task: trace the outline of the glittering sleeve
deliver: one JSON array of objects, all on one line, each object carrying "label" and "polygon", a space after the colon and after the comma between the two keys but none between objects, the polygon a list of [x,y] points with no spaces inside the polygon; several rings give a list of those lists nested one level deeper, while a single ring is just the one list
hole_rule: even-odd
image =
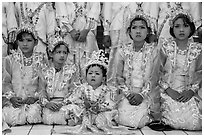
[{"label": "glittering sleeve", "polygon": [[73,92],[68,98],[68,99],[71,103],[79,105],[79,104],[83,103],[82,98],[82,94],[83,86],[79,85],[81,86],[76,86],[76,87]]},{"label": "glittering sleeve", "polygon": [[160,38],[159,41],[158,46],[157,46],[159,50],[159,66],[161,69],[165,67],[164,66],[166,62],[167,56],[166,55],[166,51],[164,47],[166,46],[163,46],[167,44],[167,40],[163,38]]},{"label": "glittering sleeve", "polygon": [[122,53],[122,47],[121,50],[120,48],[116,54],[116,57],[114,63],[117,63],[113,66],[115,66],[115,70],[114,70],[116,74],[116,81],[117,85],[125,85],[125,79],[123,75],[124,67],[124,57]]},{"label": "glittering sleeve", "polygon": [[74,83],[77,82],[78,82],[78,76],[77,78],[78,74],[77,76],[78,70],[76,66],[77,65],[72,65],[71,67],[71,71],[70,74],[71,72],[71,77],[69,81],[67,82],[69,82],[68,85],[68,90],[69,92],[73,92],[73,91],[75,88],[76,87]]},{"label": "glittering sleeve", "polygon": [[41,71],[38,72],[39,78],[39,95],[40,103],[41,101],[42,105],[47,105],[45,104],[49,102],[48,99],[49,101],[48,93],[46,91],[47,84],[43,74],[43,69],[42,67]]},{"label": "glittering sleeve", "polygon": [[[160,58],[159,54],[159,50],[160,50],[158,46],[156,45],[154,45],[152,52],[151,59],[150,57],[151,67],[151,71],[149,75],[149,78],[146,80],[142,89],[142,92],[139,94],[143,96],[143,98],[147,96],[151,97],[153,95],[151,94],[155,94],[152,92],[159,92],[153,89],[157,88],[156,87],[158,83],[159,79],[159,67],[160,65],[159,56]],[[156,44],[155,42],[154,44]]]},{"label": "glittering sleeve", "polygon": [[160,63],[160,47],[158,46],[157,45],[153,51],[152,58],[151,57],[152,61],[152,71],[150,75],[149,82],[150,80],[151,85],[150,89],[152,89],[156,88],[157,84],[159,80],[159,75],[160,77],[159,73]]},{"label": "glittering sleeve", "polygon": [[110,57],[110,62],[112,63],[109,63],[107,77],[107,83],[110,85],[116,86],[117,85],[124,84],[125,82],[125,81],[122,75],[123,75],[123,69],[124,61],[122,56],[121,55],[121,51],[122,53],[121,49],[118,49],[114,52],[116,52],[115,55],[115,56]]},{"label": "glittering sleeve", "polygon": [[10,98],[15,96],[15,92],[13,91],[12,80],[12,65],[11,56],[7,56],[3,61],[3,66],[2,81],[2,89],[3,97],[5,97],[9,99],[10,99]]},{"label": "glittering sleeve", "polygon": [[165,67],[164,67],[166,63],[167,59],[166,51],[165,46],[166,45],[168,41],[166,39],[162,38],[160,38],[159,41],[157,48],[158,46],[158,62],[157,62],[155,70],[157,71],[155,75],[159,76],[158,77],[157,82],[156,84],[161,87],[162,87],[162,91],[164,91],[163,87],[164,89],[163,84],[169,85],[168,84],[167,82],[162,79],[162,76],[164,76],[166,72]]},{"label": "glittering sleeve", "polygon": [[198,91],[201,87],[202,83],[202,52],[201,52],[196,59],[195,68],[195,72],[194,72],[192,81],[191,85],[191,89],[197,93]]},{"label": "glittering sleeve", "polygon": [[105,97],[104,95],[105,100],[104,101],[101,105],[101,109],[104,111],[111,110],[115,108],[116,106],[116,102],[113,100],[114,92],[110,90],[107,90]]},{"label": "glittering sleeve", "polygon": [[[72,103],[72,101],[80,99],[78,97],[79,95],[80,97],[80,93],[78,92],[77,92],[76,88],[77,90],[77,85],[74,83],[78,83],[78,79],[76,74],[77,72],[76,66],[74,64],[71,69],[72,69],[71,75],[72,75],[69,81],[68,82],[67,91],[68,89],[68,94],[64,97],[64,101],[62,101],[66,104]],[[75,94],[76,94],[76,95],[72,95]],[[77,97],[75,96],[77,95]]]}]

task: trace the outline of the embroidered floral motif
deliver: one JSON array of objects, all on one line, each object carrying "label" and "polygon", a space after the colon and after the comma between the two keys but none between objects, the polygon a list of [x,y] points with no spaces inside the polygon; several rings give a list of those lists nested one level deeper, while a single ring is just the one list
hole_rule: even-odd
[{"label": "embroidered floral motif", "polygon": [[7,91],[6,93],[1,96],[3,97],[7,97],[5,98],[9,99],[15,96],[16,94],[12,91]]},{"label": "embroidered floral motif", "polygon": [[189,41],[188,46],[186,52],[182,53],[180,52],[182,51],[179,51],[175,41],[171,39],[168,41],[169,40],[164,40],[162,45],[163,45],[164,52],[168,57],[171,62],[172,66],[173,69],[174,67],[175,69],[176,65],[177,54],[186,54],[186,60],[184,66],[184,70],[185,72],[188,71],[189,68],[191,63],[192,63],[192,61],[196,59],[201,52],[201,48],[198,44],[190,42]]},{"label": "embroidered floral motif", "polygon": [[[12,61],[18,64],[19,64],[20,68],[20,76],[23,80],[25,76],[26,77],[28,72],[24,69],[25,67],[24,62],[25,58],[21,51],[17,51],[11,50],[11,55],[9,56]],[[32,72],[31,77],[32,79],[36,79],[38,77],[37,73],[39,68],[40,65],[41,67],[44,57],[42,53],[35,53],[35,51],[31,57],[32,59],[31,65],[32,69],[31,74]],[[13,91],[8,91],[4,96],[8,97],[6,98],[10,98],[14,96],[15,96],[15,92],[14,94]],[[38,96],[36,92],[35,95],[36,96]]]},{"label": "embroidered floral motif", "polygon": [[[37,72],[40,66],[42,66],[42,65],[46,63],[42,61],[45,59],[44,58],[44,54],[40,53],[34,52],[31,58],[32,58],[33,61],[31,65],[32,67],[32,78],[33,78],[37,77]],[[20,52],[22,51],[15,51],[13,50],[11,51],[12,55],[11,53],[11,57],[15,62],[19,63],[21,72],[22,77],[24,74],[24,69],[23,71],[24,67],[24,58],[22,53]]]},{"label": "embroidered floral motif", "polygon": [[102,85],[102,86],[96,89],[96,90],[100,90],[101,92],[98,96],[93,94],[96,92],[91,86],[86,83],[81,86],[82,99],[84,102],[84,106],[86,109],[88,111],[95,114],[98,114],[103,111],[103,107],[102,104],[104,104],[105,98],[104,99],[106,92],[107,94],[107,87]]},{"label": "embroidered floral motif", "polygon": [[[129,45],[123,46],[122,49],[123,49],[122,52],[124,54],[128,67],[127,78],[127,82],[129,85],[129,87],[133,87],[131,85],[131,79],[133,68],[133,61],[135,61],[133,57],[135,53],[134,53],[135,51],[133,49],[131,44]],[[142,80],[144,80],[145,75],[146,71],[147,63],[151,56],[152,52],[154,48],[154,45],[152,44],[145,43],[143,47],[142,51],[140,51],[142,54],[142,61],[141,66],[142,76]]]},{"label": "embroidered floral motif", "polygon": [[[62,78],[62,80],[59,85],[61,85],[58,88],[59,91],[63,89],[68,83],[68,82],[71,78],[73,74],[76,70],[76,68],[73,64],[73,66],[67,65],[66,64],[63,68],[62,74],[60,78],[61,80]],[[55,69],[52,67],[47,69],[42,73],[44,73],[46,81],[47,81],[47,91],[50,95],[52,97],[54,93],[54,87],[55,83],[54,85],[55,79]]]}]

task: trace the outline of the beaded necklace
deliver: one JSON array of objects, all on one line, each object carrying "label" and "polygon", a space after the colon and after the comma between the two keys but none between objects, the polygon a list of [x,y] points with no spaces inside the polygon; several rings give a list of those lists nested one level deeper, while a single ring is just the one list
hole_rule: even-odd
[{"label": "beaded necklace", "polygon": [[[196,59],[201,52],[201,48],[200,48],[195,44],[197,43],[188,42],[187,47],[187,49],[185,50],[180,50],[177,46],[176,42],[173,40],[172,40],[168,43],[167,39],[166,41],[164,41],[162,45],[166,52],[165,53],[168,57],[171,63],[171,68],[170,72],[172,77],[170,83],[174,79],[172,74],[174,71],[177,65],[177,56],[178,54],[182,55],[186,55],[183,67],[183,71],[186,77],[189,73],[190,67],[190,65],[193,61],[194,60]],[[190,83],[186,83],[187,81],[185,76],[185,82],[186,84],[184,85],[188,85]]]},{"label": "beaded necklace", "polygon": [[87,84],[86,83],[84,91],[82,91],[82,100],[83,100],[85,104],[85,108],[89,111],[95,114],[101,113],[100,112],[100,103],[101,105],[104,101],[104,97],[106,93],[106,87],[102,85],[102,87],[98,90],[101,90],[101,92],[97,98],[96,97],[94,101],[92,98],[92,94],[90,93],[95,92],[94,89]]},{"label": "beaded necklace", "polygon": [[34,52],[31,57],[27,59],[23,54],[21,51],[17,51],[11,50],[12,56],[12,57],[16,63],[17,62],[20,66],[21,76],[22,77],[26,76],[25,66],[31,66],[33,71],[32,73],[32,77],[36,77],[37,75],[37,71],[38,67],[42,64],[43,57],[42,54],[41,54]]},{"label": "beaded necklace", "polygon": [[31,65],[33,60],[33,56],[32,56],[28,58],[23,55],[23,60],[25,64],[25,66],[30,66]]},{"label": "beaded necklace", "polygon": [[[75,65],[72,65],[72,66],[66,64],[66,65],[63,66],[60,79],[62,79],[62,81],[60,81],[59,86],[57,90],[59,91],[63,91],[61,90],[68,84],[68,80],[70,80],[73,74],[76,70],[76,69]],[[56,77],[55,79],[56,71],[54,67],[51,67],[44,71],[45,78],[47,81],[47,91],[50,95],[50,97],[53,97],[55,90],[56,87],[55,86]]]},{"label": "beaded necklace", "polygon": [[[145,76],[147,63],[149,59],[151,54],[154,47],[149,45],[145,42],[142,49],[138,52],[141,53],[142,53],[141,70],[140,68],[142,75],[142,80],[144,80]],[[136,61],[133,56],[134,56],[135,53],[136,52],[131,49],[124,49],[123,52],[126,57],[127,65],[128,66],[127,79],[126,78],[128,85],[129,83],[129,87],[133,88],[131,84],[131,80],[132,72],[134,68],[133,67],[133,62]]]}]

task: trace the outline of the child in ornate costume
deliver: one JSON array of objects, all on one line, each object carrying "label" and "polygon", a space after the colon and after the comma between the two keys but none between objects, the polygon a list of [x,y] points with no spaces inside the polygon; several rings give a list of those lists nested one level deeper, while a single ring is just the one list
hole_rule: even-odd
[{"label": "child in ornate costume", "polygon": [[54,36],[55,29],[56,25],[55,15],[55,11],[52,4],[54,4],[51,2],[15,2],[15,9],[16,19],[19,27],[21,22],[23,18],[28,16],[33,15],[32,20],[34,24],[35,22],[35,28],[38,34],[38,44],[35,48],[36,53],[37,52],[41,52],[46,53],[46,46],[47,48],[49,38]]},{"label": "child in ornate costume", "polygon": [[5,116],[5,122],[11,126],[27,124],[36,123],[41,123],[41,107],[38,103],[39,95],[39,78],[38,73],[39,69],[45,62],[45,55],[41,53],[34,52],[34,47],[38,44],[37,34],[35,30],[35,27],[30,20],[30,18],[23,18],[21,27],[17,29],[16,40],[18,47],[18,51],[12,51],[12,54],[6,57],[4,61],[3,76],[3,84],[2,82],[3,90],[3,97],[7,98],[8,104],[4,106],[3,111],[3,116]]},{"label": "child in ornate costume", "polygon": [[170,33],[172,38],[160,40],[161,48],[161,74],[161,78],[159,82],[161,88],[162,106],[161,104],[162,117],[162,121],[165,125],[169,125],[175,129],[198,130],[202,129],[202,119],[201,107],[198,102],[201,102],[201,98],[198,94],[198,92],[201,88],[202,74],[202,53],[201,44],[193,42],[190,38],[195,32],[195,26],[191,14],[178,6],[171,15],[169,24],[170,26]]},{"label": "child in ornate costume", "polygon": [[48,48],[48,56],[50,59],[49,66],[45,66],[42,70],[40,82],[41,91],[42,93],[41,97],[41,101],[43,106],[42,122],[46,124],[63,124],[74,125],[78,123],[80,119],[76,117],[72,120],[69,116],[71,112],[72,107],[67,100],[67,99],[72,92],[73,85],[74,87],[73,82],[75,79],[76,74],[77,70],[75,65],[67,61],[67,59],[69,52],[68,44],[64,42],[64,41],[61,37],[57,32],[54,38],[50,40],[50,44]]},{"label": "child in ornate costume", "polygon": [[127,30],[131,39],[134,40],[129,44],[125,44],[119,49],[117,53],[114,61],[116,68],[112,69],[116,72],[115,80],[113,76],[115,83],[112,83],[118,85],[123,95],[123,97],[120,102],[118,107],[119,115],[117,122],[121,125],[127,126],[133,128],[142,128],[151,121],[150,115],[150,108],[153,103],[154,98],[156,94],[153,90],[155,87],[157,77],[156,73],[154,69],[158,59],[158,50],[155,45],[157,43],[148,43],[148,34],[155,28],[152,28],[153,24],[152,24],[150,16],[144,13],[142,9],[139,8],[136,13],[131,15],[128,24],[128,28]]},{"label": "child in ornate costume", "polygon": [[96,29],[99,18],[100,10],[100,2],[55,2],[56,12],[56,17],[59,24],[59,27],[62,29],[62,33],[64,38],[70,45],[70,52],[71,54],[75,54],[76,59],[76,63],[77,63],[80,71],[83,68],[87,61],[93,51],[97,51],[98,47],[96,39]]},{"label": "child in ornate costume", "polygon": [[[196,28],[200,28],[198,27],[201,26],[202,22],[202,10],[202,4],[199,2],[153,2],[151,5],[150,11],[152,16],[157,19],[155,23],[157,24],[157,31],[161,31],[161,32],[160,36],[166,38],[170,38],[171,36],[169,32],[169,27],[168,23],[170,18],[169,19],[169,15],[171,14],[172,9],[177,8],[175,7],[179,6],[184,9],[188,11],[193,17],[195,24]],[[160,29],[162,30],[159,30]]]},{"label": "child in ornate costume", "polygon": [[[114,87],[110,87],[106,85],[106,77],[108,61],[104,54],[102,50],[97,51],[99,52],[93,52],[91,57],[87,64],[86,63],[85,69],[86,83],[85,83],[78,85],[73,94],[69,97],[69,101],[77,105],[81,108],[81,111],[78,111],[78,115],[82,115],[83,119],[82,124],[74,128],[72,128],[65,132],[76,134],[89,134],[89,130],[90,132],[91,130],[92,134],[109,134],[122,133],[120,128],[116,127],[115,128],[113,127],[115,122],[111,120],[113,120],[116,116],[117,118],[117,108],[116,110],[117,103],[117,99],[115,98],[116,92],[117,89]],[[127,129],[126,132],[127,134]]]},{"label": "child in ornate costume", "polygon": [[127,22],[129,22],[129,16],[136,13],[136,11],[142,8],[144,13],[150,15],[151,6],[150,2],[104,2],[103,16],[104,16],[103,24],[104,28],[104,37],[103,42],[104,40],[104,45],[106,48],[110,48],[109,62],[109,67],[110,71],[108,72],[107,81],[109,83],[113,82],[112,79],[113,81],[112,77],[114,77],[115,73],[115,71],[110,69],[113,69],[117,66],[112,66],[115,65],[114,60],[117,51],[121,46],[121,45],[126,43],[126,44],[131,42],[132,40],[126,32],[127,32]]}]

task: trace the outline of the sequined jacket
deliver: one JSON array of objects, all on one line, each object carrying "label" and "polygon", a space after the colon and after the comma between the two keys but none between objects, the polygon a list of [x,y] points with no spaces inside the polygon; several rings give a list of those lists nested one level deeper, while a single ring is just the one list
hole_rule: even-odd
[{"label": "sequined jacket", "polygon": [[196,43],[191,40],[188,41],[187,45],[187,49],[182,51],[178,48],[174,38],[169,38],[171,39],[161,39],[160,43],[161,47],[160,55],[161,65],[161,69],[160,67],[161,72],[162,80],[169,84],[171,88],[180,92],[187,89],[192,88],[192,86],[196,86],[197,88],[196,90],[200,89],[202,78],[202,50],[201,45],[200,43]]},{"label": "sequined jacket", "polygon": [[115,66],[114,72],[116,72],[114,80],[113,80],[115,84],[119,86],[123,86],[127,87],[130,92],[134,92],[139,93],[143,91],[143,93],[142,93],[144,96],[149,94],[156,85],[156,83],[158,79],[157,71],[155,69],[158,62],[158,49],[155,45],[155,43],[144,43],[144,45],[141,51],[136,53],[133,49],[132,42],[131,44],[123,45],[118,51],[113,66]]},{"label": "sequined jacket", "polygon": [[31,65],[32,66],[26,66],[24,65],[24,61],[22,53],[19,49],[18,51],[12,51],[12,54],[6,57],[3,63],[2,83],[3,95],[4,96],[8,98],[15,96],[23,98],[23,99],[27,97],[38,97],[39,95],[39,78],[38,73],[41,67],[42,66],[47,63],[46,59],[45,58],[45,54],[41,53],[33,53],[32,57],[33,61]]},{"label": "sequined jacket", "polygon": [[81,109],[88,111],[94,114],[97,114],[101,112],[113,110],[115,107],[116,109],[115,89],[117,88],[111,88],[105,85],[101,85],[101,86],[94,90],[91,86],[86,83],[80,85],[76,88],[74,92],[69,98],[69,99],[72,103],[76,104],[81,107]]},{"label": "sequined jacket", "polygon": [[66,63],[63,67],[59,72],[56,72],[56,71],[53,64],[52,64],[41,69],[40,78],[40,89],[41,93],[40,98],[42,102],[42,104],[46,104],[51,99],[57,97],[63,98],[63,102],[65,106],[67,103],[66,97],[67,99],[72,93],[73,89],[71,88],[74,88],[74,82],[76,79],[76,74],[77,70],[75,65]]}]

